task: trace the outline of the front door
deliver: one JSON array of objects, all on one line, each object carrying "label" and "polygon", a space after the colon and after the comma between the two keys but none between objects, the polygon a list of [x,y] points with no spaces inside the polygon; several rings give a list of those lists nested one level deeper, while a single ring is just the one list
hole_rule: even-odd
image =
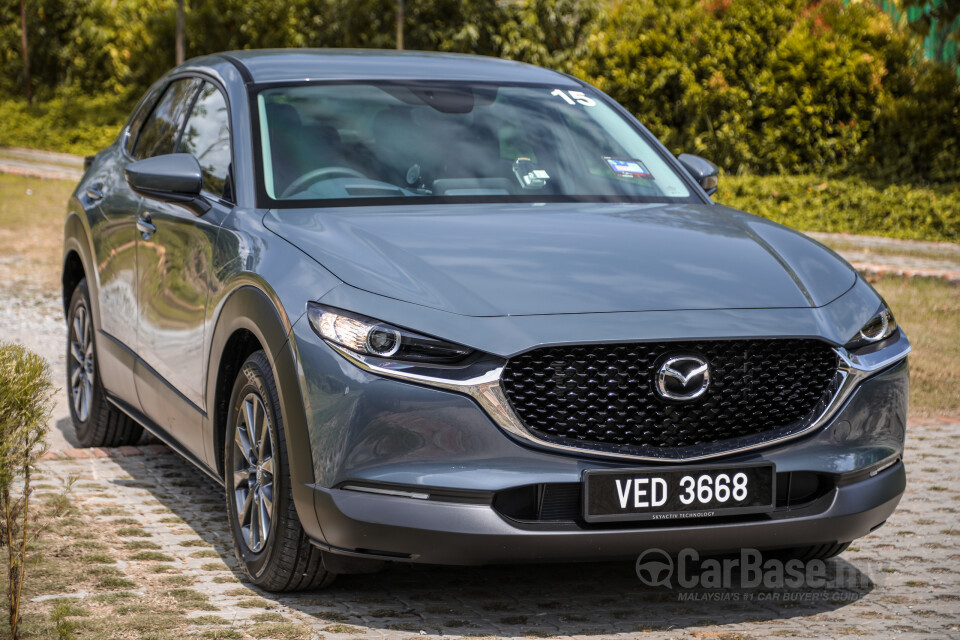
[{"label": "front door", "polygon": [[183,89],[178,97],[184,105],[170,110],[172,122],[178,120],[175,138],[163,143],[162,153],[192,153],[202,165],[204,182],[203,197],[212,207],[202,216],[183,206],[143,197],[137,221],[140,234],[137,251],[138,293],[137,331],[139,363],[135,376],[142,411],[158,426],[167,432],[197,458],[204,459],[205,455],[201,426],[205,414],[204,391],[204,340],[206,307],[214,275],[212,257],[220,222],[232,207],[229,202],[230,137],[225,103],[221,93],[214,85],[195,79],[183,79]]}]

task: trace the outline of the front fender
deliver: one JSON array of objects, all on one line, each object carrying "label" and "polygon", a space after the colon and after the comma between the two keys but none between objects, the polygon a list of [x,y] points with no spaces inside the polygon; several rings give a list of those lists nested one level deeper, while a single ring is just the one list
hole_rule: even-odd
[{"label": "front fender", "polygon": [[[223,476],[222,458],[217,448],[224,441],[219,436],[226,424],[217,424],[217,416],[221,414],[220,408],[229,402],[229,393],[217,393],[219,365],[224,356],[230,337],[239,330],[249,331],[257,339],[267,355],[277,384],[282,418],[285,427],[287,458],[289,463],[294,504],[299,514],[313,514],[313,497],[311,487],[314,481],[310,440],[293,347],[290,341],[291,324],[289,318],[280,311],[267,293],[251,283],[239,286],[227,295],[221,303],[211,341],[206,397],[213,400],[212,410],[208,412],[207,425],[208,460],[214,461],[219,472]],[[322,539],[320,531],[310,531],[311,524],[316,527],[316,518],[301,518],[309,536]]]}]

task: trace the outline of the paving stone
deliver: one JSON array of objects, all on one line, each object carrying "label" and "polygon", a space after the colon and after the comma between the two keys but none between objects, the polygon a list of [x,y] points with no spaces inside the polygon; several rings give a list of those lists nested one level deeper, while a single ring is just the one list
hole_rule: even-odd
[{"label": "paving stone", "polygon": [[74,449],[68,449],[63,451],[63,454],[69,458],[76,459],[82,459],[95,457],[94,456],[89,449],[82,449],[76,448]]},{"label": "paving stone", "polygon": [[[857,542],[839,558],[826,563],[828,577],[842,577],[842,589],[738,590],[736,600],[717,599],[708,589],[694,593],[648,588],[635,577],[632,562],[471,568],[395,564],[377,575],[341,576],[327,591],[297,594],[268,594],[244,583],[233,554],[221,488],[178,456],[158,454],[160,448],[137,449],[136,456],[122,455],[128,448],[110,450],[115,456],[45,460],[39,467],[48,483],[64,482],[69,475],[80,475],[72,494],[80,510],[94,515],[106,505],[124,510],[108,519],[133,518],[152,536],[138,539],[160,546],[159,552],[175,559],[176,580],[207,596],[217,611],[190,612],[186,615],[218,615],[240,626],[252,624],[256,615],[274,611],[289,621],[307,623],[327,639],[374,637],[386,640],[410,640],[412,636],[434,638],[484,634],[501,637],[646,638],[766,638],[780,636],[802,638],[960,638],[960,467],[952,462],[960,456],[960,418],[912,420],[906,455],[908,487],[899,509],[881,529]],[[180,479],[185,486],[171,486],[170,478]],[[127,560],[123,570],[128,572],[135,561]]]}]

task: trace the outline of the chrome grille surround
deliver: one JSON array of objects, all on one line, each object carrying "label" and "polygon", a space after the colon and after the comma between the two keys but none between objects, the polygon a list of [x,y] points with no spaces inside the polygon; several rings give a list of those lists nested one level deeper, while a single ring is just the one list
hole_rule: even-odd
[{"label": "chrome grille surround", "polygon": [[[506,360],[492,356],[473,362],[469,366],[443,369],[364,356],[349,351],[335,344],[327,342],[330,347],[346,359],[367,372],[408,382],[465,394],[474,399],[495,423],[509,435],[521,441],[551,451],[579,456],[588,456],[626,461],[649,462],[686,462],[703,460],[770,447],[798,438],[819,428],[828,422],[863,380],[902,361],[911,351],[910,344],[901,329],[898,337],[889,347],[866,354],[854,354],[841,347],[833,347],[840,363],[833,384],[836,390],[832,397],[804,424],[788,433],[754,442],[741,442],[732,447],[704,447],[678,455],[666,450],[654,451],[643,455],[632,452],[588,449],[540,439],[526,429],[514,411],[501,385],[501,378]],[[655,455],[665,453],[675,455]]]}]

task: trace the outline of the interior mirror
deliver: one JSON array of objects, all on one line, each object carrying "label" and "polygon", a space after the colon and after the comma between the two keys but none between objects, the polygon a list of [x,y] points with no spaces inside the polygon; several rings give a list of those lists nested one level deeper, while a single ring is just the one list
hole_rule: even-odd
[{"label": "interior mirror", "polygon": [[200,164],[193,155],[185,153],[177,153],[152,157],[129,164],[125,170],[126,179],[131,189],[143,196],[167,202],[182,204],[196,213],[203,214],[211,207],[200,195],[203,181]]},{"label": "interior mirror", "polygon": [[687,171],[709,195],[714,194],[718,188],[719,168],[712,162],[696,155],[688,154],[680,154],[677,158]]}]

